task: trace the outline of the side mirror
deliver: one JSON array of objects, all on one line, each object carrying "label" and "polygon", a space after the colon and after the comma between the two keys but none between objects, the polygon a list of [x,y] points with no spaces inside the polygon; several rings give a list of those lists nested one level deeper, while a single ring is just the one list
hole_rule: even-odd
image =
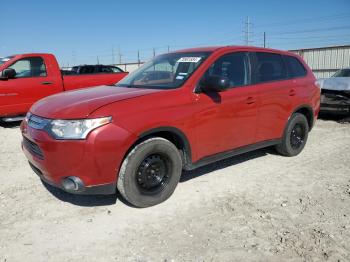
[{"label": "side mirror", "polygon": [[6,68],[8,69],[4,69],[2,73],[2,79],[11,79],[15,78],[16,74],[16,71],[15,70],[11,68]]},{"label": "side mirror", "polygon": [[200,86],[201,91],[206,92],[220,92],[224,91],[229,88],[230,82],[229,84],[229,79],[226,77],[221,76],[217,75],[211,75],[213,76],[209,76],[202,80]]}]

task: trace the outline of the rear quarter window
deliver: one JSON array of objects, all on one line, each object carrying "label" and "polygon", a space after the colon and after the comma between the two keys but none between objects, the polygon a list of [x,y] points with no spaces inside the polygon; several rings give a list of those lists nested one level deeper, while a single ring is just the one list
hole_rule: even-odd
[{"label": "rear quarter window", "polygon": [[279,54],[263,52],[257,52],[256,54],[255,52],[256,58],[256,79],[257,83],[260,83],[274,81],[287,79],[287,73],[284,61],[283,60],[281,55]]},{"label": "rear quarter window", "polygon": [[284,56],[285,61],[287,66],[289,78],[293,78],[305,76],[307,73],[306,69],[298,59],[292,56]]}]

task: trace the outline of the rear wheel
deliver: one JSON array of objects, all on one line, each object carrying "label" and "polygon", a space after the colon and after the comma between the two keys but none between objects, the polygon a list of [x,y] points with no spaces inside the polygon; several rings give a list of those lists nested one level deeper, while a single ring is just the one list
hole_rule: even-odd
[{"label": "rear wheel", "polygon": [[282,140],[280,144],[276,146],[276,150],[281,154],[285,156],[294,156],[299,154],[304,148],[308,138],[309,129],[308,122],[305,116],[299,113],[294,113],[291,117],[285,130]]},{"label": "rear wheel", "polygon": [[124,160],[120,169],[117,185],[119,191],[126,200],[133,205],[139,207],[146,207],[158,204],[164,201],[170,197],[174,191],[179,181],[182,170],[182,163],[181,156],[178,149],[169,141],[163,138],[155,137],[144,141],[134,147]]}]

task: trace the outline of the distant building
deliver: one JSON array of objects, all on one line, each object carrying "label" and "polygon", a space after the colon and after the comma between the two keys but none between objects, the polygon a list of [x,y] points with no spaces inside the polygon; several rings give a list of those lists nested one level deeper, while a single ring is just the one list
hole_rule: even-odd
[{"label": "distant building", "polygon": [[334,46],[315,48],[300,49],[294,50],[289,51],[296,53],[301,56],[310,67],[313,71],[317,79],[318,78],[324,78],[332,76],[336,71],[343,68],[350,67],[350,45],[345,45],[341,46]]}]

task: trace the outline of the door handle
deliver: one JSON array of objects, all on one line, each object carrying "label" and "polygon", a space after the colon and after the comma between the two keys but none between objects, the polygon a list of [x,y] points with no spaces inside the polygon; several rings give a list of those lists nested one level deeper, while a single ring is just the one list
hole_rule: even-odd
[{"label": "door handle", "polygon": [[248,97],[246,100],[246,104],[251,104],[255,103],[255,99],[252,97]]},{"label": "door handle", "polygon": [[43,85],[49,85],[54,83],[52,82],[46,81],[41,83]]},{"label": "door handle", "polygon": [[289,92],[289,96],[295,96],[296,94],[296,93],[295,89],[291,89]]}]

